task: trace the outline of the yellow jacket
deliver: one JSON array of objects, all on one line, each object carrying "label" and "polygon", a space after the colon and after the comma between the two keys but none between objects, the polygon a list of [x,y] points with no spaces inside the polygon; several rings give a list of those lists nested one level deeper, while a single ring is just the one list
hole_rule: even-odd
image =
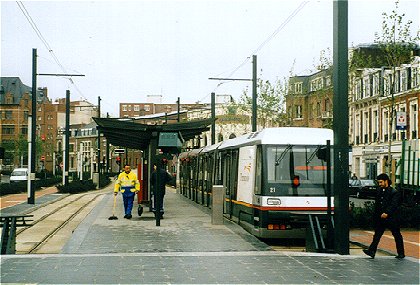
[{"label": "yellow jacket", "polygon": [[120,173],[114,187],[114,192],[116,192],[120,191],[124,194],[125,190],[129,190],[132,192],[136,192],[140,190],[140,186],[139,182],[135,173],[131,172],[127,174],[124,170],[122,173]]}]

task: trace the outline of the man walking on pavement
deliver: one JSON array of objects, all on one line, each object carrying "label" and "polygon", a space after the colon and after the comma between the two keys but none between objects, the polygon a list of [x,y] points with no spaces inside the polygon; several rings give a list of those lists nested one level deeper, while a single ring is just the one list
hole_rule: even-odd
[{"label": "man walking on pavement", "polygon": [[388,175],[384,173],[377,176],[377,180],[379,187],[376,194],[374,215],[375,231],[372,242],[368,249],[364,249],[363,252],[373,258],[375,257],[376,250],[382,236],[386,228],[390,229],[395,240],[397,252],[396,258],[401,259],[405,258],[403,239],[400,230],[400,207],[401,199],[400,192],[391,187],[391,181]]},{"label": "man walking on pavement", "polygon": [[114,187],[114,195],[117,195],[120,190],[122,194],[124,206],[125,214],[124,218],[131,219],[132,217],[132,211],[134,198],[136,193],[140,190],[140,186],[139,182],[135,173],[131,172],[131,168],[128,164],[124,166],[124,172],[120,173]]},{"label": "man walking on pavement", "polygon": [[166,190],[165,191],[166,185],[172,178],[168,172],[164,168],[167,163],[167,159],[163,159],[157,164],[159,165],[154,164],[153,167],[154,170],[151,177],[151,180],[153,188],[152,187],[153,200],[152,198],[153,204],[152,210],[156,216],[159,212],[161,220],[163,219],[164,209],[163,205],[164,197]]}]

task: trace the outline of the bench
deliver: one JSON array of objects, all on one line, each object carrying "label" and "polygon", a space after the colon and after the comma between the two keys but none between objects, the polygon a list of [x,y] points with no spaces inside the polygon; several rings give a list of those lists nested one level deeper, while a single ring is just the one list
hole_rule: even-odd
[{"label": "bench", "polygon": [[33,221],[33,215],[7,215],[5,216],[0,216],[0,221],[2,229],[1,240],[1,254],[15,254],[16,250],[16,231],[17,227],[27,227],[32,226],[31,222]]}]

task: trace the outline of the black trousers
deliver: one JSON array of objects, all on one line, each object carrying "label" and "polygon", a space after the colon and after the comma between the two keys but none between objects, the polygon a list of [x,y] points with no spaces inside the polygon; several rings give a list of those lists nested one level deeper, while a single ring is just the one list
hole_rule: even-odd
[{"label": "black trousers", "polygon": [[387,221],[381,221],[377,222],[375,227],[375,231],[371,245],[369,247],[369,251],[376,253],[377,248],[381,238],[383,234],[387,227],[389,229],[394,237],[395,242],[396,244],[397,254],[400,255],[404,255],[404,249],[403,238],[401,234],[399,225],[393,224],[395,223],[390,223]]}]

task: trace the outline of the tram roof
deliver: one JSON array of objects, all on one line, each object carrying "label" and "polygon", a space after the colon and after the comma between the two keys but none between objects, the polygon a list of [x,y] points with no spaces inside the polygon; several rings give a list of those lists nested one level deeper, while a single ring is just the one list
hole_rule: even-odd
[{"label": "tram roof", "polygon": [[202,133],[209,130],[213,119],[198,120],[169,124],[155,125],[143,124],[137,122],[139,121],[135,119],[97,118],[93,118],[97,124],[99,130],[107,139],[112,145],[136,149],[145,150],[148,146],[152,137],[157,132],[179,132],[184,140],[189,140]]},{"label": "tram roof", "polygon": [[325,145],[327,140],[330,140],[331,144],[333,144],[333,131],[329,129],[298,127],[283,127],[279,128],[267,128],[260,131],[247,134],[225,141],[217,149],[226,149],[241,146],[260,144],[271,145]]}]

